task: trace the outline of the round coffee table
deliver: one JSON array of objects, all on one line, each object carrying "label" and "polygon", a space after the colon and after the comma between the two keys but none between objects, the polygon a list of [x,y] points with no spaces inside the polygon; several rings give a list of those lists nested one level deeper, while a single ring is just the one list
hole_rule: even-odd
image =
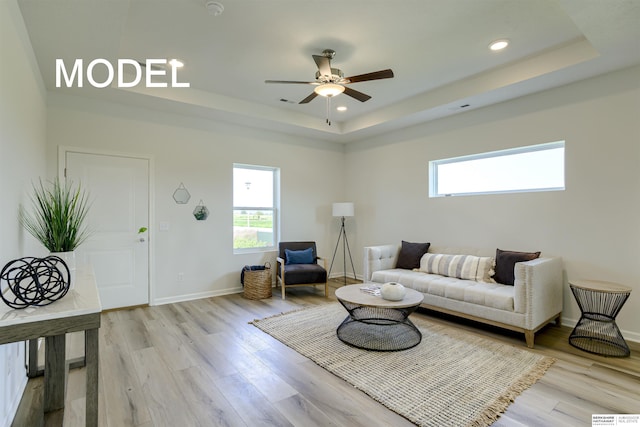
[{"label": "round coffee table", "polygon": [[616,317],[629,296],[632,289],[626,286],[610,282],[590,280],[570,280],[569,285],[582,313],[580,318],[569,338],[569,342],[572,346],[591,353],[607,356],[620,357],[626,357],[630,356],[630,350],[615,321]]},{"label": "round coffee table", "polygon": [[345,308],[349,314],[338,327],[336,332],[339,339],[349,345],[359,348],[378,351],[396,351],[409,349],[420,343],[422,336],[420,332],[407,317],[420,306],[424,298],[422,294],[412,289],[406,289],[406,294],[402,301],[388,301],[379,296],[362,291],[361,288],[372,285],[371,283],[364,283],[338,288],[335,293],[338,300]]}]

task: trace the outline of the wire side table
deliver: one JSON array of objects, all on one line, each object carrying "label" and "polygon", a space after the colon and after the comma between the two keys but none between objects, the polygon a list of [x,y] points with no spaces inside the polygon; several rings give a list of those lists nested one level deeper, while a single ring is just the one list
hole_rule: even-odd
[{"label": "wire side table", "polygon": [[630,295],[632,288],[609,282],[589,280],[574,280],[569,282],[570,288],[582,313],[581,317],[569,337],[569,342],[572,346],[588,352],[605,356],[618,357],[626,357],[630,356],[630,350],[615,321],[617,315]]}]

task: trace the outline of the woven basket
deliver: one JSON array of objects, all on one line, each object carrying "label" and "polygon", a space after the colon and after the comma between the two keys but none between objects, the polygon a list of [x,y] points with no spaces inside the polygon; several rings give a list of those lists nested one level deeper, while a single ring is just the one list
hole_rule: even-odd
[{"label": "woven basket", "polygon": [[244,298],[255,300],[259,299],[270,298],[272,295],[272,275],[270,265],[267,263],[265,270],[244,270]]}]

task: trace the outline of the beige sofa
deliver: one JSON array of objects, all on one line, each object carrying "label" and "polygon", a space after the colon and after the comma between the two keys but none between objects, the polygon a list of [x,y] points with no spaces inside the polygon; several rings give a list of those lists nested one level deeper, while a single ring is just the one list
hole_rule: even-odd
[{"label": "beige sofa", "polygon": [[[505,285],[484,281],[466,280],[413,270],[395,268],[400,246],[396,245],[364,247],[364,281],[377,283],[398,282],[409,288],[419,291],[424,295],[423,307],[524,333],[527,346],[533,349],[535,332],[554,320],[560,325],[563,303],[563,268],[561,258],[538,258],[530,261],[516,263],[514,270],[515,279],[514,286]],[[428,254],[459,254],[483,257],[495,257],[495,251],[469,248],[429,247]]]}]

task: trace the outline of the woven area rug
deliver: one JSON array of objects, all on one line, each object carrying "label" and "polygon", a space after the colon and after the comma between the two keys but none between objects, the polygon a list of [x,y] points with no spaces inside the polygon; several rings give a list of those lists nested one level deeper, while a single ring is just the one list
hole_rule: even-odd
[{"label": "woven area rug", "polygon": [[361,350],[345,344],[336,337],[336,329],[347,314],[339,302],[282,314],[251,322],[257,327],[364,392],[388,408],[420,426],[488,426],[494,422],[517,396],[544,375],[555,359],[540,355],[451,327],[437,324],[417,312],[410,317],[423,335],[422,342],[412,349],[396,352],[380,352]]}]

